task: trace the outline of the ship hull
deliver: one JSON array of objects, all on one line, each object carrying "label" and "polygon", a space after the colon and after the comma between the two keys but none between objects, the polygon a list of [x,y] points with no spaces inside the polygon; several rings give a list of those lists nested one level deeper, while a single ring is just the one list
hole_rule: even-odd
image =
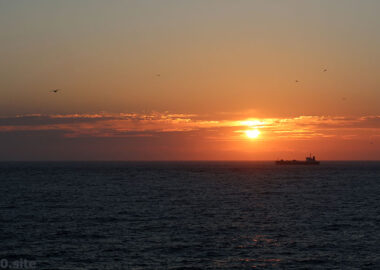
[{"label": "ship hull", "polygon": [[294,160],[296,161],[275,161],[276,165],[318,165],[321,163],[318,161],[311,162],[307,161],[298,161]]}]

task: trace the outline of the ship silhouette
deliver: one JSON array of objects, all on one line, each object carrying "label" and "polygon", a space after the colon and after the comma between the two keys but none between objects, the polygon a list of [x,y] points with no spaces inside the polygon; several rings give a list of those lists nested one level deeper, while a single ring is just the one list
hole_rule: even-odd
[{"label": "ship silhouette", "polygon": [[276,165],[318,165],[321,163],[315,159],[315,156],[311,156],[311,153],[310,156],[305,158],[305,161],[293,160],[283,160],[283,159],[275,161]]}]

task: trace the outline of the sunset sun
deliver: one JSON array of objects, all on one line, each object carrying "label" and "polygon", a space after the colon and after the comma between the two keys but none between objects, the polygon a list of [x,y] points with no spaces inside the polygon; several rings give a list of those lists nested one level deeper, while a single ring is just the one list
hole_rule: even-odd
[{"label": "sunset sun", "polygon": [[260,131],[257,129],[253,129],[255,130],[246,130],[245,133],[248,138],[253,139],[258,138],[259,134],[260,136]]}]

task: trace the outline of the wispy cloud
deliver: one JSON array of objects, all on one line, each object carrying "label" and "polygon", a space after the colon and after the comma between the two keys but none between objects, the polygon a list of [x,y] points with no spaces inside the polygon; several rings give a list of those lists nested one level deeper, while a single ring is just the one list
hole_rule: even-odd
[{"label": "wispy cloud", "polygon": [[202,131],[204,136],[216,137],[228,139],[241,139],[243,132],[248,129],[259,129],[264,134],[263,139],[283,138],[304,139],[339,137],[345,139],[354,137],[370,130],[372,136],[380,136],[380,116],[347,117],[333,116],[301,116],[289,118],[244,118],[238,121],[235,114],[232,121],[227,114],[224,118],[192,114],[175,114],[167,112],[155,112],[145,114],[131,113],[111,114],[107,113],[87,114],[60,114],[46,115],[38,114],[18,115],[10,117],[0,117],[0,132],[19,131],[38,131],[59,130],[67,137],[78,137],[82,136],[101,137],[155,136],[161,133],[178,132]]}]

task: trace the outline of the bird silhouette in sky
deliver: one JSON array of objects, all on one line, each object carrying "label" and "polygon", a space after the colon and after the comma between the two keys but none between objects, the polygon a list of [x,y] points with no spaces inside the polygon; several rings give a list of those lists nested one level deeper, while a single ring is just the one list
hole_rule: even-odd
[{"label": "bird silhouette in sky", "polygon": [[299,83],[299,81],[297,80],[295,80],[295,83]]},{"label": "bird silhouette in sky", "polygon": [[327,72],[327,69],[324,69],[323,72]]},{"label": "bird silhouette in sky", "polygon": [[160,77],[162,75],[160,74],[156,74],[157,77]]},{"label": "bird silhouette in sky", "polygon": [[56,93],[62,89],[53,89],[48,92],[51,92]]}]

